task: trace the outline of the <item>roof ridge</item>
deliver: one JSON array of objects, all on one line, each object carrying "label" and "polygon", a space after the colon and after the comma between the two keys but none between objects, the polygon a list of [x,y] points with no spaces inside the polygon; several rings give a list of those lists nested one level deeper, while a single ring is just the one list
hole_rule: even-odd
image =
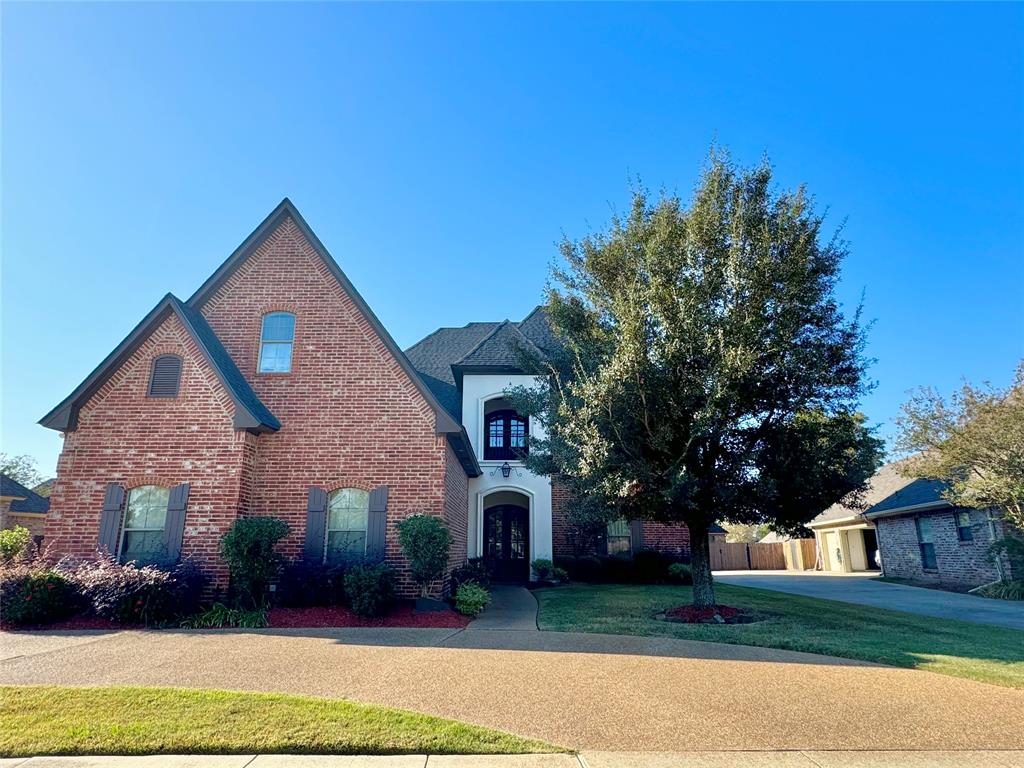
[{"label": "roof ridge", "polygon": [[477,351],[485,342],[495,336],[499,330],[505,326],[510,324],[510,321],[507,319],[498,323],[495,328],[490,331],[458,360],[451,364],[453,365],[457,365]]}]

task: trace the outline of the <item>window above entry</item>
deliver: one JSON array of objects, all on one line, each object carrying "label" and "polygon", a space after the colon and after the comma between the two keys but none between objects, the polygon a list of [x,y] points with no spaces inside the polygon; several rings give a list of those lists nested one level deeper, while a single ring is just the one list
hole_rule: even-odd
[{"label": "window above entry", "polygon": [[295,315],[285,312],[275,312],[263,316],[260,352],[258,368],[258,373],[287,373],[291,371],[295,324]]},{"label": "window above entry", "polygon": [[510,460],[519,459],[528,454],[528,437],[529,431],[528,418],[509,408],[502,408],[498,410],[489,410],[485,415],[484,444],[484,460]]}]

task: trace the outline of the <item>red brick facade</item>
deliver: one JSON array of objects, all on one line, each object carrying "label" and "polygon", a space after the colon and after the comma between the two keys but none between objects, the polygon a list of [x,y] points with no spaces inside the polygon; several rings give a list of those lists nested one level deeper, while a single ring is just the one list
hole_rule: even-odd
[{"label": "red brick facade", "polygon": [[[589,554],[597,554],[602,542],[586,537],[571,521],[572,499],[568,487],[553,477],[552,486],[552,518],[553,552],[555,557]],[[681,557],[688,557],[690,550],[690,538],[688,528],[684,525],[672,525],[650,522],[642,522],[641,546],[645,549],[651,549]]]},{"label": "red brick facade", "polygon": [[[468,489],[466,472],[435,425],[435,411],[292,219],[288,218],[198,307],[256,394],[282,424],[280,430],[257,435],[233,429],[233,402],[181,323],[172,315],[79,411],[78,428],[66,433],[45,534],[59,551],[88,557],[95,552],[105,484],[191,484],[182,553],[195,558],[224,586],[226,574],[217,554],[220,536],[239,515],[274,515],[287,521],[293,529],[282,548],[288,557],[299,557],[303,548],[308,488],[389,487],[385,557],[399,568],[401,592],[412,595],[413,585],[406,574],[394,526],[405,516],[417,511],[444,516],[457,540],[451,563],[464,562]],[[296,315],[291,373],[256,373],[263,315],[280,309]],[[185,359],[179,395],[172,399],[145,396],[153,356],[171,351]]]}]

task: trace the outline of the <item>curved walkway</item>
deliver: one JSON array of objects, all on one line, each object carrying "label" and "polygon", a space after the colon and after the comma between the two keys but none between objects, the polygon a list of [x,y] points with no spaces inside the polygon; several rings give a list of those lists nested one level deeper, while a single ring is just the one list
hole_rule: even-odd
[{"label": "curved walkway", "polygon": [[921,672],[802,653],[663,638],[497,630],[338,629],[327,630],[56,632],[0,634],[0,684],[139,685],[274,691],[355,699],[426,712],[528,735],[578,749],[624,751],[755,750],[1024,749],[1024,692]]}]

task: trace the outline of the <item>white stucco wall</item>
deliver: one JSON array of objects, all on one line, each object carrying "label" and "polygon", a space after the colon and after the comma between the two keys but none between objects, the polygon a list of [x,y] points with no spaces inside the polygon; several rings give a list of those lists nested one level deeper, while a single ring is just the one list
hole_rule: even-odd
[{"label": "white stucco wall", "polygon": [[[507,374],[489,374],[485,375],[465,375],[463,381],[463,422],[483,471],[482,476],[469,480],[469,530],[468,557],[479,557],[482,551],[482,517],[488,495],[498,491],[513,491],[521,493],[529,500],[530,517],[529,532],[529,560],[552,557],[551,493],[550,480],[522,469],[522,462],[509,461],[512,471],[509,478],[504,478],[500,470],[503,461],[484,461],[483,456],[483,426],[484,404],[489,400],[503,396],[506,389],[516,386],[529,386],[536,380],[535,376]],[[543,427],[530,419],[529,430],[531,438],[544,435]]]}]

